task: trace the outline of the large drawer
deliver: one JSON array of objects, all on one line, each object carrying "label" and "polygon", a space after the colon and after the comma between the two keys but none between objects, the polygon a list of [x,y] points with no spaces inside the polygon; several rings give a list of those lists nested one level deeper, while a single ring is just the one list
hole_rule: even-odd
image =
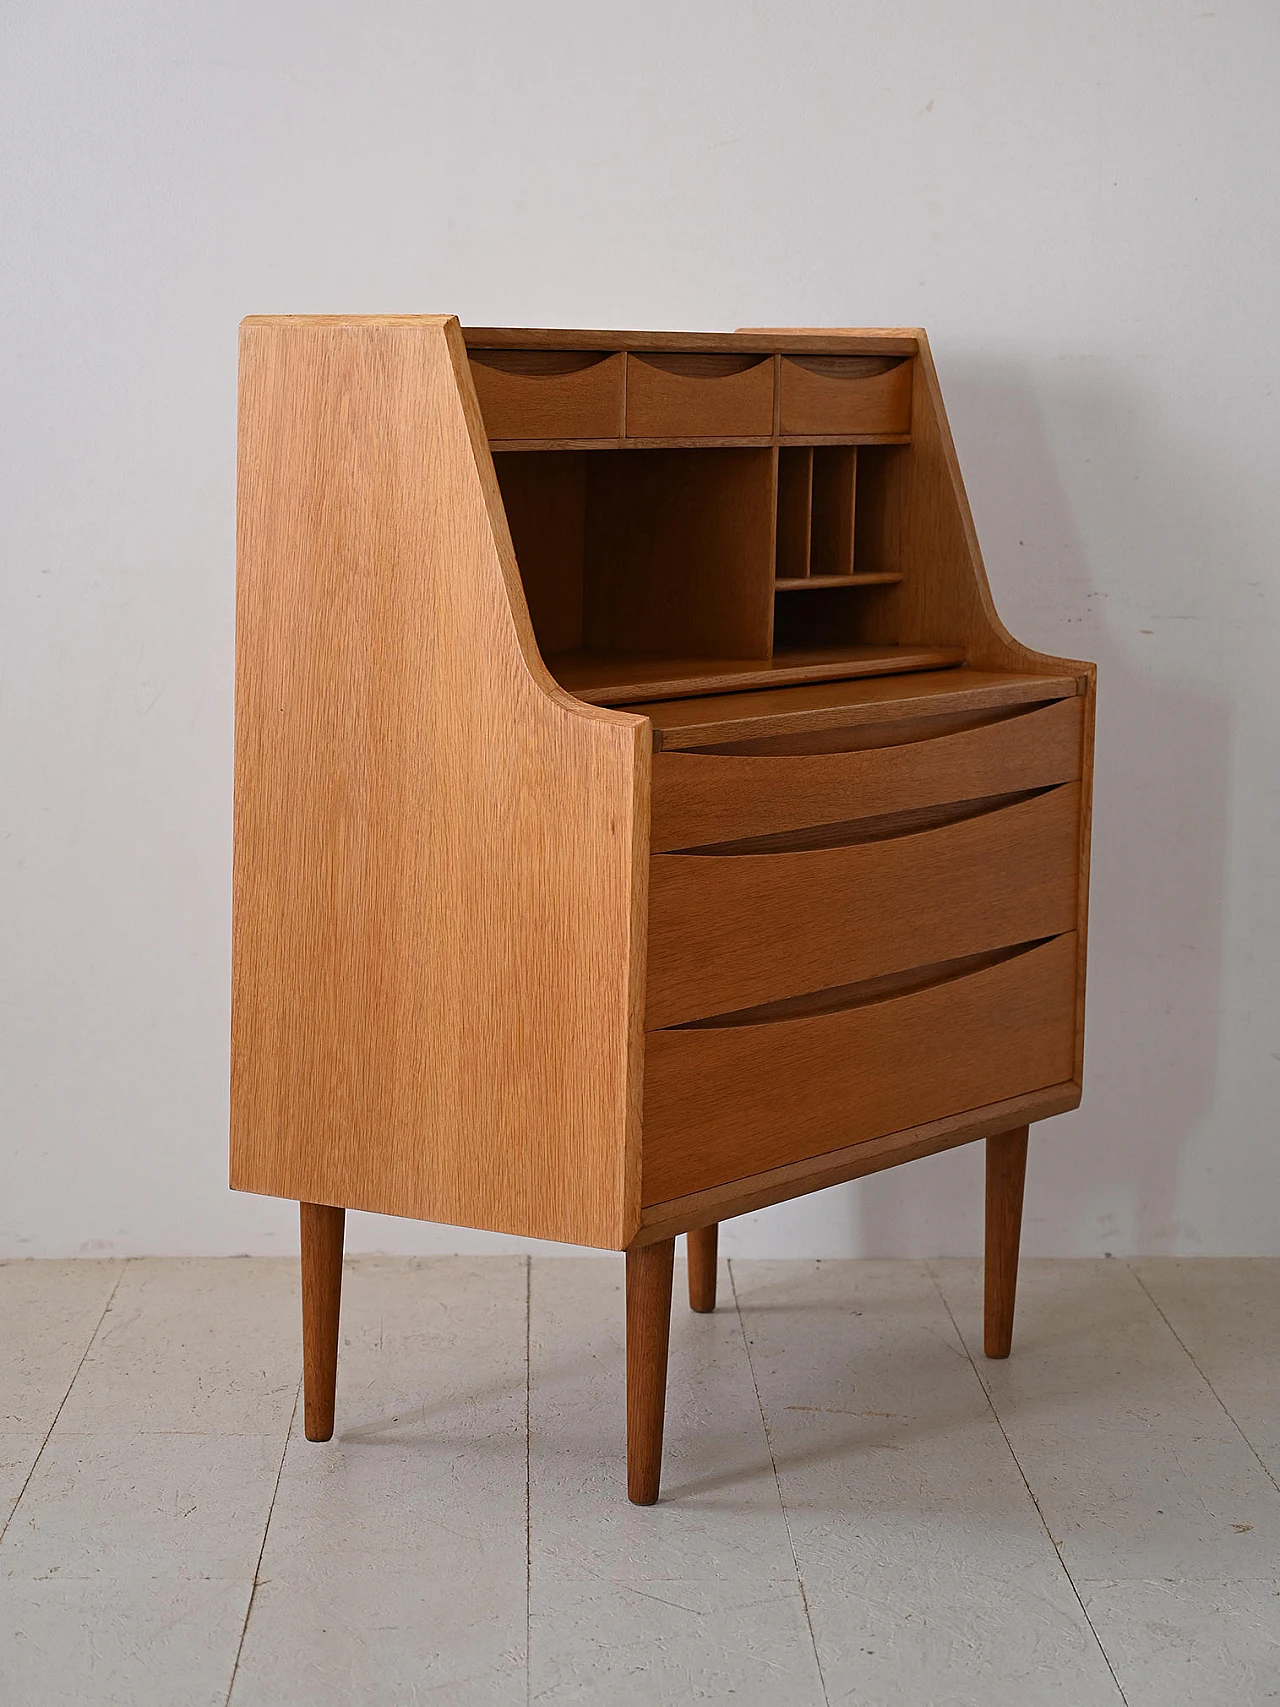
[{"label": "large drawer", "polygon": [[785,852],[660,854],[650,860],[647,1026],[654,1029],[1057,934],[1072,928],[1076,917],[1080,787],[1072,783],[1019,802],[914,833]]},{"label": "large drawer", "polygon": [[1060,783],[1080,777],[1083,700],[1077,697],[951,734],[866,750],[778,756],[720,755],[680,751],[654,754],[652,777],[652,848],[655,852],[722,841]]},{"label": "large drawer", "polygon": [[755,1024],[665,1031],[646,1038],[642,1179],[642,1202],[653,1204],[1069,1080],[1073,1073],[1077,938],[1073,932],[965,976],[952,977],[912,993],[808,1017]]},{"label": "large drawer", "polygon": [[859,435],[893,437],[910,432],[913,360],[862,356],[819,355],[815,356],[783,356],[780,366],[780,425],[783,436]]},{"label": "large drawer", "polygon": [[623,432],[624,380],[624,354],[570,351],[477,350],[470,353],[471,371],[486,430],[491,440],[532,440],[618,438]]}]

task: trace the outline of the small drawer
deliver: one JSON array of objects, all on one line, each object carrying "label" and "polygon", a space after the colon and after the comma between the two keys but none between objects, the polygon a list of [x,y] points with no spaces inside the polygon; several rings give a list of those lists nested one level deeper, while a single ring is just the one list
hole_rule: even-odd
[{"label": "small drawer", "polygon": [[653,755],[651,850],[658,852],[1058,784],[1080,777],[1083,699],[1071,698],[950,734],[857,751],[748,756],[675,751]]},{"label": "small drawer", "polygon": [[[859,839],[859,825],[811,832],[818,845],[785,851],[659,854],[650,860],[647,1028],[666,1027],[1061,933],[1075,926],[1081,787],[1071,783],[1027,799],[909,834],[890,824],[879,840]],[[885,824],[873,819],[860,833]]]},{"label": "small drawer", "polygon": [[627,359],[626,402],[626,434],[633,438],[768,437],[773,433],[774,393],[774,357],[711,352],[629,354]]},{"label": "small drawer", "polygon": [[486,429],[491,440],[539,440],[617,438],[622,435],[625,354],[569,351],[478,350],[470,352],[471,371]]},{"label": "small drawer", "polygon": [[782,357],[780,381],[780,428],[782,435],[901,435],[910,432],[913,358],[820,355]]},{"label": "small drawer", "polygon": [[959,977],[940,969],[937,981],[911,992],[798,1018],[651,1033],[646,1040],[642,1153],[642,1200],[647,1206],[1071,1080],[1074,1063],[1077,937],[1071,932]]}]

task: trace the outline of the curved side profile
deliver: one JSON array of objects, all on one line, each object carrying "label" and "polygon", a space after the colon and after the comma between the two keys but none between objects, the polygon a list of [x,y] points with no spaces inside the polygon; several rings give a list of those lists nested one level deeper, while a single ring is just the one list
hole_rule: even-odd
[{"label": "curved side profile", "polygon": [[286,1197],[615,1248],[626,1245],[639,1220],[639,1088],[650,759],[645,719],[576,701],[553,682],[538,657],[457,322],[452,317],[248,319],[242,329],[238,567],[232,1133],[232,1186]]}]

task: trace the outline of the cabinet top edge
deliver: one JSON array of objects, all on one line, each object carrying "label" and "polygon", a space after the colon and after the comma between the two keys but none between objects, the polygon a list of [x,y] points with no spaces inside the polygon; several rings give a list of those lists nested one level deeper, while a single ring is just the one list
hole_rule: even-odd
[{"label": "cabinet top edge", "polygon": [[[462,327],[462,337],[470,349],[540,349],[602,351],[651,351],[656,352],[723,351],[811,354],[833,353],[910,356],[918,353],[923,334],[920,328],[802,329],[749,329],[728,332],[484,327]],[[449,315],[373,314],[302,314],[294,315],[248,315],[241,322],[242,328],[377,327],[417,327],[439,329],[455,319]]]},{"label": "cabinet top edge", "polygon": [[462,327],[463,340],[470,349],[541,348],[566,350],[721,351],[912,355],[918,352],[921,332],[916,328],[818,329],[801,331],[757,329],[730,332],[472,327]]}]

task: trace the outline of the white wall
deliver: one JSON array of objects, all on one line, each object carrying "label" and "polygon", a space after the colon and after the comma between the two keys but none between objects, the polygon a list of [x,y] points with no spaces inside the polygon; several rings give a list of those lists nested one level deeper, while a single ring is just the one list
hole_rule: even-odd
[{"label": "white wall", "polygon": [[[245,312],[450,311],[473,323],[698,328],[759,324],[923,324],[930,328],[997,601],[1014,631],[1036,645],[1098,660],[1101,680],[1087,1095],[1081,1112],[1045,1125],[1033,1142],[1026,1248],[1036,1253],[1280,1252],[1280,987],[1277,367],[1280,11],[1270,4],[901,0],[646,5],[134,0],[108,6],[13,0],[0,21],[4,380],[0,393],[3,638],[0,1254],[287,1250],[296,1236],[288,1207],[226,1191],[235,325]],[[974,1147],[736,1223],[729,1249],[769,1253],[953,1253],[977,1248],[982,1154]],[[480,1249],[479,1236],[357,1216],[349,1245],[369,1249]]]}]

